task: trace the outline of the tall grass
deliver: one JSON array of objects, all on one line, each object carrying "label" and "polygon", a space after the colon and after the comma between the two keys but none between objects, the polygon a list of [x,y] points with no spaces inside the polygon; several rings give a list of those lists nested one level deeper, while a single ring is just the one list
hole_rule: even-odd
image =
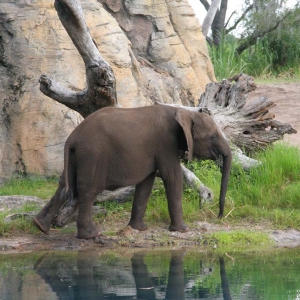
[{"label": "tall grass", "polygon": [[[289,146],[282,144],[276,144],[265,151],[256,154],[255,158],[263,162],[259,167],[253,168],[248,172],[243,170],[238,164],[233,165],[230,177],[225,208],[225,216],[228,214],[226,221],[235,223],[246,222],[268,223],[280,228],[286,228],[291,227],[300,229],[300,153],[298,148]],[[216,216],[218,212],[218,198],[220,189],[221,173],[215,163],[211,161],[204,161],[200,162],[193,162],[189,166],[204,184],[213,190],[215,197],[214,202],[200,209],[198,192],[185,188],[183,201],[184,219],[188,222],[192,222],[196,220],[203,220],[216,221]],[[149,202],[146,218],[150,221],[164,220],[165,222],[169,221],[165,191],[161,188],[155,189]]]},{"label": "tall grass", "polygon": [[299,149],[292,147],[288,147],[282,144],[277,144],[276,146],[258,154],[257,157],[262,163],[259,167],[253,168],[247,173],[239,169],[235,166],[231,176],[230,191],[230,196],[235,199],[241,205],[245,205],[249,204],[263,208],[270,209],[280,208],[285,209],[300,209],[300,158]]},{"label": "tall grass", "polygon": [[234,38],[223,38],[219,47],[209,47],[209,53],[213,63],[216,77],[220,80],[242,72],[255,77],[262,78],[274,78],[278,77],[283,79],[298,78],[300,77],[300,37],[298,32],[290,32],[289,34],[285,33],[280,34],[280,36],[272,36],[259,39],[255,45],[246,50],[240,55],[236,55],[236,49],[239,44],[239,40]]},{"label": "tall grass", "polygon": [[246,73],[247,67],[247,63],[241,58],[236,56],[235,51],[237,44],[236,42],[228,42],[222,41],[219,47],[210,47],[209,52],[214,68],[216,76],[219,80],[230,77],[234,75],[242,72]]}]

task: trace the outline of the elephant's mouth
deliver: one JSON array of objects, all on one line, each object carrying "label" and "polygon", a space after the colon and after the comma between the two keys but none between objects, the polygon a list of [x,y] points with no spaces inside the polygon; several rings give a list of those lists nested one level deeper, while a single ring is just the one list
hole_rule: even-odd
[{"label": "elephant's mouth", "polygon": [[211,159],[215,160],[220,156],[222,155],[217,149],[213,148],[212,148],[210,152],[211,152]]}]

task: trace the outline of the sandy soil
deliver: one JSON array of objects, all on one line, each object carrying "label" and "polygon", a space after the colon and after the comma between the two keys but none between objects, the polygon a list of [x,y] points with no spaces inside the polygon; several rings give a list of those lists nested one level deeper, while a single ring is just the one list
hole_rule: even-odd
[{"label": "sandy soil", "polygon": [[284,136],[284,141],[292,145],[296,146],[300,148],[300,82],[296,83],[291,83],[271,84],[258,86],[256,90],[250,94],[250,98],[257,98],[261,96],[266,96],[277,105],[269,111],[275,113],[275,119],[283,123],[287,123],[293,126],[293,128],[297,130],[297,134],[288,134]]},{"label": "sandy soil", "polygon": [[[126,222],[128,215],[123,221],[118,224],[110,224],[106,223],[101,225],[102,230],[107,234],[101,236],[96,240],[80,240],[75,237],[76,228],[67,234],[62,230],[51,230],[49,235],[40,234],[33,236],[28,236],[5,238],[0,238],[0,252],[19,252],[37,250],[77,250],[92,247],[116,247],[120,246],[135,247],[184,246],[191,246],[203,244],[203,234],[219,231],[226,231],[238,229],[237,227],[227,226],[226,223],[220,224],[212,224],[200,221],[193,223],[188,233],[172,233],[167,230],[167,224],[164,226],[153,226],[146,231],[140,232],[132,229],[126,226]],[[256,91],[251,94],[252,97],[266,96],[277,104],[271,111],[275,114],[276,120],[290,124],[299,132],[296,134],[286,135],[283,140],[300,148],[300,83],[285,83],[283,84],[271,84],[259,86]],[[292,229],[288,230],[274,230],[266,229],[266,226],[251,226],[251,229],[266,232],[274,242],[277,247],[295,247],[300,246],[300,231]],[[207,247],[216,247],[213,242]],[[110,237],[108,232],[112,233]]]}]

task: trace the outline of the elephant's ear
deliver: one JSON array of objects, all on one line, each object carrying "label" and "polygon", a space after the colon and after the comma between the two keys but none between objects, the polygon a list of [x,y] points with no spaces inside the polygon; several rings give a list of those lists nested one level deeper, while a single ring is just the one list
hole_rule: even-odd
[{"label": "elephant's ear", "polygon": [[180,109],[176,112],[175,120],[181,125],[181,126],[184,132],[187,144],[188,149],[187,152],[187,158],[188,160],[192,160],[193,152],[194,144],[193,146],[194,141],[192,133],[193,122],[191,114],[188,110]]}]

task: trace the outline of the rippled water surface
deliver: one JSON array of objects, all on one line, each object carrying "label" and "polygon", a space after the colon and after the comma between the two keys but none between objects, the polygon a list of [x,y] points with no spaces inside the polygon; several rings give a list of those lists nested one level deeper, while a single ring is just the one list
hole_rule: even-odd
[{"label": "rippled water surface", "polygon": [[196,249],[166,250],[151,251],[120,249],[112,251],[99,249],[95,250],[70,252],[52,252],[0,255],[0,299],[127,299],[227,299],[300,299],[300,248],[296,249],[280,249],[269,252],[230,252],[226,253],[202,252]]}]

